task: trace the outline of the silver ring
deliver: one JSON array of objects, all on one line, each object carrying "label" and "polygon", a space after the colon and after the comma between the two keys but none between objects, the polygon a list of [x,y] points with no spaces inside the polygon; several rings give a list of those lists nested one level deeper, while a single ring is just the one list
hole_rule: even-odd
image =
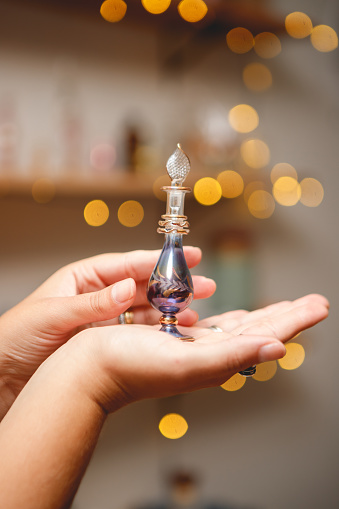
[{"label": "silver ring", "polygon": [[224,332],[219,326],[215,325],[212,325],[207,328],[211,330],[214,332]]},{"label": "silver ring", "polygon": [[133,311],[125,311],[125,312],[119,315],[118,320],[119,324],[132,324],[134,315]]}]

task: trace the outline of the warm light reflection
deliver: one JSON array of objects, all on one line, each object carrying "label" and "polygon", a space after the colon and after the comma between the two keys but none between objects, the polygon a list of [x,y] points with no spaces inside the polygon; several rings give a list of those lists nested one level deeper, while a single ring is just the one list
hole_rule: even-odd
[{"label": "warm light reflection", "polygon": [[49,179],[45,178],[40,178],[33,183],[32,190],[32,194],[33,198],[37,203],[44,204],[49,202],[55,197],[56,190],[54,182]]},{"label": "warm light reflection", "polygon": [[268,147],[264,141],[257,139],[250,139],[245,141],[241,145],[240,150],[241,156],[245,163],[250,167],[256,169],[262,168],[268,164],[270,159],[270,152]]},{"label": "warm light reflection", "polygon": [[162,175],[157,178],[156,179],[153,184],[153,192],[156,197],[160,200],[162,201],[166,201],[167,200],[167,196],[166,192],[161,189],[164,186],[168,186],[169,182],[169,180],[168,175]]},{"label": "warm light reflection", "polygon": [[317,207],[322,201],[324,196],[324,192],[322,184],[317,180],[313,178],[304,178],[300,183],[301,193],[300,202],[304,205],[310,207]]},{"label": "warm light reflection", "polygon": [[301,12],[293,12],[286,16],[285,21],[285,27],[288,34],[292,37],[299,39],[304,38],[311,34],[313,26],[311,19],[305,13]]},{"label": "warm light reflection", "polygon": [[236,391],[242,388],[244,385],[246,381],[246,377],[243,376],[238,373],[234,375],[223,384],[220,387],[224,389],[224,390],[231,391],[231,392]]},{"label": "warm light reflection", "polygon": [[125,15],[127,8],[127,4],[122,0],[107,0],[102,3],[100,10],[100,13],[105,20],[109,22],[117,22],[121,20]]},{"label": "warm light reflection", "polygon": [[208,11],[208,8],[206,4],[203,0],[182,0],[178,6],[178,11],[180,15],[185,21],[193,23],[197,22],[204,18]]},{"label": "warm light reflection", "polygon": [[248,133],[254,130],[258,126],[259,122],[259,117],[256,110],[252,106],[245,104],[239,104],[231,109],[228,116],[231,127],[236,131],[242,133]]},{"label": "warm light reflection", "polygon": [[271,72],[266,65],[259,63],[250,63],[244,68],[243,73],[243,80],[245,85],[248,89],[252,91],[259,92],[264,91],[271,87],[272,83],[272,76]]},{"label": "warm light reflection", "polygon": [[241,54],[245,53],[249,51],[253,48],[254,43],[254,39],[252,33],[247,29],[242,27],[238,27],[231,30],[227,33],[226,39],[229,49],[235,53]]},{"label": "warm light reflection", "polygon": [[283,358],[278,360],[280,367],[286,370],[292,370],[296,369],[301,366],[304,361],[305,357],[305,351],[302,345],[295,343],[288,343],[285,345],[286,349],[286,354]]},{"label": "warm light reflection", "polygon": [[338,35],[334,29],[326,25],[319,25],[313,28],[311,35],[311,42],[314,48],[321,52],[328,52],[332,51],[338,47]]},{"label": "warm light reflection", "polygon": [[110,170],[114,165],[116,158],[116,151],[113,145],[109,143],[98,143],[91,149],[90,156],[90,162],[93,167],[94,168],[99,171],[106,172]]},{"label": "warm light reflection", "polygon": [[252,377],[254,380],[259,381],[267,381],[273,378],[277,371],[277,363],[274,359],[274,361],[270,361],[262,363],[256,366],[256,372]]},{"label": "warm light reflection", "polygon": [[169,413],[162,418],[159,424],[159,429],[162,435],[169,439],[178,439],[185,435],[188,429],[188,425],[185,419],[180,415],[176,413]]},{"label": "warm light reflection", "polygon": [[101,226],[107,222],[109,215],[109,211],[108,207],[104,201],[100,200],[93,200],[87,204],[84,210],[84,217],[87,223],[91,226]]},{"label": "warm light reflection", "polygon": [[217,180],[221,186],[222,192],[222,196],[226,198],[235,198],[239,196],[243,191],[244,187],[244,183],[243,179],[240,174],[232,170],[225,170],[218,175]]},{"label": "warm light reflection", "polygon": [[287,206],[294,206],[299,200],[301,196],[301,189],[300,185],[296,179],[288,176],[284,176],[277,179],[273,186],[273,194],[275,199],[280,205]]},{"label": "warm light reflection", "polygon": [[293,178],[297,180],[298,178],[297,172],[293,166],[288,163],[276,163],[278,164],[274,165],[271,171],[270,176],[272,184],[281,177],[288,176]]},{"label": "warm light reflection", "polygon": [[195,183],[194,190],[194,195],[196,199],[200,204],[208,206],[217,203],[220,199],[222,195],[222,191],[221,186],[217,180],[210,177],[206,177],[199,180]]},{"label": "warm light reflection", "polygon": [[120,205],[118,212],[118,219],[120,223],[124,226],[129,227],[134,227],[138,225],[142,222],[144,215],[144,210],[141,204],[137,201],[132,200],[128,200]]},{"label": "warm light reflection", "polygon": [[166,11],[168,8],[171,2],[171,0],[141,0],[142,2],[143,7],[149,12],[153,14],[160,14]]},{"label": "warm light reflection", "polygon": [[281,51],[281,43],[279,39],[275,34],[268,32],[262,32],[255,37],[254,42],[254,49],[258,56],[262,58],[268,59],[276,57]]},{"label": "warm light reflection", "polygon": [[255,217],[259,219],[266,219],[270,217],[273,213],[275,209],[275,205],[274,200],[271,194],[264,190],[257,190],[252,193],[249,198],[247,202],[248,208],[250,213]]}]

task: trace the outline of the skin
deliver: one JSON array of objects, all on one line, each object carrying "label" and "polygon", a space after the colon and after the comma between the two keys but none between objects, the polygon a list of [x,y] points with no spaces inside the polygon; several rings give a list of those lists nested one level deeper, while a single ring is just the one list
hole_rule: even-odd
[{"label": "skin", "polygon": [[[284,343],[301,331],[318,323],[328,316],[328,301],[320,295],[309,295],[292,302],[285,301],[253,312],[235,311],[208,318],[194,324],[194,317],[188,313],[179,329],[195,338],[195,342],[185,342],[159,331],[159,326],[141,324],[115,325],[114,319],[122,310],[121,304],[112,303],[113,288],[106,293],[106,286],[131,273],[131,264],[110,271],[112,260],[103,258],[105,275],[98,270],[97,259],[83,262],[80,269],[62,270],[57,279],[50,279],[16,310],[15,316],[11,313],[0,324],[2,336],[2,359],[0,366],[7,369],[6,374],[10,384],[10,374],[18,381],[20,368],[26,373],[21,380],[21,388],[0,426],[0,507],[34,509],[69,508],[89,461],[107,415],[137,400],[167,396],[222,384],[235,373],[251,365],[282,357],[285,352]],[[146,271],[132,273],[136,279],[134,307],[137,315],[143,316],[145,302],[137,287],[143,288]],[[213,283],[201,282],[200,295],[211,293]],[[224,332],[211,332],[207,327],[213,324],[220,327]],[[84,290],[93,293],[102,293],[103,298],[80,293]],[[131,298],[124,302],[125,309],[131,306]],[[84,327],[94,322],[102,326]],[[14,330],[8,331],[9,319]],[[86,277],[94,265],[93,275]],[[62,281],[61,288],[56,284],[56,280]],[[117,304],[114,313],[110,307]],[[9,332],[11,340],[6,339]]]}]

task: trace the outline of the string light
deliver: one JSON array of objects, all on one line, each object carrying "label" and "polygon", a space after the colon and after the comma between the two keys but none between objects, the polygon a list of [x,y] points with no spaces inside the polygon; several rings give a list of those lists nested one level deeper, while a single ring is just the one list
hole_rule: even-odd
[{"label": "string light", "polygon": [[206,4],[203,0],[182,0],[178,6],[178,11],[181,17],[186,21],[192,23],[198,22],[204,18],[208,11],[208,8]]},{"label": "string light", "polygon": [[269,163],[270,157],[270,152],[268,147],[264,141],[257,139],[250,139],[245,141],[241,145],[240,150],[241,156],[245,163],[251,168],[257,169],[261,168],[265,166]]},{"label": "string light", "polygon": [[244,183],[243,179],[240,174],[232,170],[225,170],[218,175],[217,180],[221,186],[222,192],[222,196],[226,198],[235,198],[239,196],[243,191],[244,187]]},{"label": "string light", "polygon": [[305,357],[305,351],[302,345],[295,343],[288,343],[285,345],[286,349],[286,353],[284,357],[277,360],[281,368],[287,370],[292,370],[296,369],[301,366],[304,361]]},{"label": "string light", "polygon": [[313,178],[304,178],[300,183],[301,193],[300,202],[304,205],[310,207],[315,207],[319,206],[322,201],[324,197],[324,190],[322,184],[317,180]]},{"label": "string light", "polygon": [[90,226],[94,226],[96,227],[101,226],[107,222],[109,215],[109,211],[108,207],[104,201],[100,200],[93,200],[87,204],[84,210],[84,217],[86,221]]},{"label": "string light", "polygon": [[304,38],[311,34],[313,27],[311,19],[305,13],[299,12],[293,12],[286,16],[285,21],[285,27],[287,32],[291,37],[299,39]]},{"label": "string light", "polygon": [[281,51],[281,43],[279,39],[275,34],[268,32],[263,32],[259,34],[254,38],[254,49],[258,56],[262,58],[269,59],[276,57]]},{"label": "string light", "polygon": [[219,387],[227,391],[233,392],[238,390],[242,388],[244,385],[246,381],[246,377],[243,376],[238,373],[234,375],[223,384]]},{"label": "string light", "polygon": [[121,20],[125,16],[127,8],[127,4],[122,0],[105,0],[101,6],[100,11],[101,16],[108,22],[117,22]]},{"label": "string light", "polygon": [[272,83],[272,76],[271,72],[265,64],[259,63],[254,62],[247,65],[244,69],[242,74],[244,83],[247,88],[252,91],[259,92],[264,91],[271,87]]},{"label": "string light", "polygon": [[274,165],[271,171],[270,176],[272,184],[273,184],[281,177],[289,176],[297,180],[298,178],[297,172],[293,166],[288,163],[276,163],[278,164]]},{"label": "string light", "polygon": [[238,27],[233,29],[228,32],[226,38],[227,44],[230,50],[235,53],[242,54],[246,53],[252,49],[254,45],[254,39],[252,33],[247,29],[242,27]]},{"label": "string light", "polygon": [[163,436],[169,439],[178,439],[185,435],[188,429],[188,425],[186,420],[180,415],[176,413],[171,413],[164,416],[161,420],[159,424],[159,430]]},{"label": "string light", "polygon": [[251,377],[255,380],[258,381],[263,381],[261,382],[267,381],[273,378],[277,371],[277,362],[275,361],[269,361],[257,365],[256,368],[256,373]]},{"label": "string light", "polygon": [[133,227],[137,226],[142,222],[144,215],[144,210],[141,204],[137,201],[132,200],[128,200],[120,205],[118,212],[118,219],[120,223],[124,226],[129,227]]},{"label": "string light", "polygon": [[315,49],[321,52],[329,52],[335,50],[338,46],[338,35],[334,29],[326,25],[319,25],[313,28],[311,35],[311,43]]},{"label": "string light", "polygon": [[145,9],[146,10],[152,14],[160,14],[166,11],[170,5],[171,1],[172,0],[141,0],[142,4]]},{"label": "string light", "polygon": [[254,130],[258,126],[259,122],[259,117],[257,112],[252,106],[245,104],[239,104],[231,109],[228,116],[231,127],[236,131],[242,133],[248,133]]},{"label": "string light", "polygon": [[216,179],[209,177],[204,177],[196,182],[194,188],[194,195],[196,199],[200,204],[208,206],[213,205],[219,201],[222,195],[222,191],[220,183]]},{"label": "string light", "polygon": [[257,190],[252,193],[249,198],[247,203],[249,211],[253,216],[259,219],[266,219],[270,217],[273,213],[275,209],[275,205],[274,200],[271,194],[264,190]]},{"label": "string light", "polygon": [[273,186],[273,195],[275,199],[280,205],[287,206],[294,206],[299,200],[301,196],[301,189],[300,185],[296,179],[288,176],[284,176],[277,179]]}]

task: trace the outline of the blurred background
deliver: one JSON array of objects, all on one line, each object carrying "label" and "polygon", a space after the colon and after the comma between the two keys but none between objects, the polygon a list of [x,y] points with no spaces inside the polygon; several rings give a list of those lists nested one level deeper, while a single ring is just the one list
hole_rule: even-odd
[{"label": "blurred background", "polygon": [[192,230],[184,242],[202,247],[205,256],[198,272],[216,279],[219,286],[213,299],[193,304],[202,316],[240,307],[249,309],[312,292],[323,293],[332,304],[330,319],[294,339],[283,361],[262,366],[254,379],[236,378],[223,387],[156,401],[145,401],[126,408],[109,418],[93,458],[73,505],[75,509],[203,507],[269,509],[338,508],[338,375],[335,367],[338,357],[337,327],[338,239],[336,223],[338,219],[338,44],[339,4],[334,0],[105,0],[0,0],[0,250],[1,312],[16,304],[63,264],[103,252],[161,248],[164,238],[155,232],[166,205],[160,187],[169,183],[164,165],[179,141],[193,164],[187,183],[193,188],[185,206]]}]

